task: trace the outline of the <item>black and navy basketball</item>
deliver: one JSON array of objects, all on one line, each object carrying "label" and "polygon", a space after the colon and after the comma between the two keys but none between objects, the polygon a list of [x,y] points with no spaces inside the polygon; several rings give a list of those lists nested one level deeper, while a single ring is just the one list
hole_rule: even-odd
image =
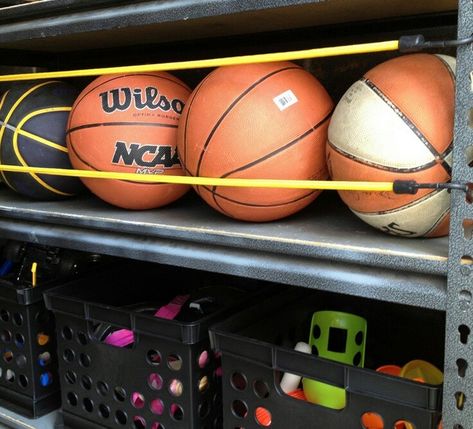
[{"label": "black and navy basketball", "polygon": [[[70,169],[71,167],[65,140],[67,120],[73,103],[78,94],[75,88],[63,82],[53,81],[15,84],[0,97],[0,163],[8,165]],[[76,178],[30,173],[13,173],[1,171],[2,180],[12,189],[28,197],[40,200],[51,200],[65,198],[75,194],[82,189],[81,182]]]}]

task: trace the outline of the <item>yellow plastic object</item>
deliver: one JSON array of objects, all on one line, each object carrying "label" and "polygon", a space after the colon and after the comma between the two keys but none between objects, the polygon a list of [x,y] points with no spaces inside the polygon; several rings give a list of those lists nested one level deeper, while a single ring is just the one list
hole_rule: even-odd
[{"label": "yellow plastic object", "polygon": [[[426,361],[422,360],[414,360],[407,363],[402,369],[400,375],[401,377],[406,378],[423,383],[435,385],[439,385],[443,383],[443,373],[438,368]],[[415,429],[413,425],[408,422],[404,422],[405,429]]]},{"label": "yellow plastic object", "polygon": [[37,341],[38,345],[43,346],[49,343],[50,338],[49,335],[46,334],[42,332],[39,332],[37,336]]},{"label": "yellow plastic object", "polygon": [[[318,311],[313,314],[309,339],[309,344],[315,351],[318,356],[323,358],[353,366],[363,367],[364,363],[367,327],[366,319],[353,314],[336,311]],[[346,405],[346,389],[308,378],[302,379],[304,393],[308,401],[332,409],[343,409]]]},{"label": "yellow plastic object", "polygon": [[380,192],[393,192],[393,182],[368,182],[316,180],[295,180],[273,179],[252,179],[218,178],[163,175],[111,172],[37,167],[28,167],[0,164],[0,171],[4,171],[22,173],[33,173],[72,177],[78,177],[98,179],[108,179],[138,181],[146,183],[167,183],[206,186],[216,186],[239,187],[296,189],[342,190]]},{"label": "yellow plastic object", "polygon": [[426,361],[422,360],[414,360],[407,363],[402,369],[400,375],[401,377],[406,378],[420,382],[429,384],[434,385],[439,385],[443,383],[443,373],[438,368]]},{"label": "yellow plastic object", "polygon": [[33,262],[32,265],[31,269],[32,277],[32,286],[33,288],[36,287],[37,279],[37,262]]},{"label": "yellow plastic object", "polygon": [[188,61],[172,62],[142,65],[87,69],[36,73],[29,73],[8,75],[0,76],[0,82],[29,80],[38,79],[49,79],[94,76],[127,73],[136,73],[193,69],[257,63],[263,63],[281,61],[288,61],[305,59],[379,52],[399,50],[399,40],[388,41],[331,47],[275,53],[260,54]]}]

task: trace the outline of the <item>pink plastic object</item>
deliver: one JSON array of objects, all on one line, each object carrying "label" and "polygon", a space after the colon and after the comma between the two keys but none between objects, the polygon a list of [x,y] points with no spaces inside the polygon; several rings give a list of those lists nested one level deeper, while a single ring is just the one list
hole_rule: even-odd
[{"label": "pink plastic object", "polygon": [[[174,319],[178,315],[181,310],[183,305],[187,302],[191,295],[178,295],[172,299],[172,301],[158,309],[154,316],[169,320]],[[135,340],[133,331],[125,329],[120,329],[110,334],[105,338],[104,343],[110,345],[117,347],[123,348],[129,346],[127,345],[133,344]]]},{"label": "pink plastic object", "polygon": [[105,338],[104,343],[110,345],[117,347],[121,347],[122,348],[134,343],[135,340],[133,331],[125,329],[120,329],[110,334]]},{"label": "pink plastic object", "polygon": [[190,297],[190,295],[179,295],[174,297],[171,302],[162,307],[158,309],[154,316],[169,320],[173,320],[179,313],[181,311],[182,307],[187,301]]}]

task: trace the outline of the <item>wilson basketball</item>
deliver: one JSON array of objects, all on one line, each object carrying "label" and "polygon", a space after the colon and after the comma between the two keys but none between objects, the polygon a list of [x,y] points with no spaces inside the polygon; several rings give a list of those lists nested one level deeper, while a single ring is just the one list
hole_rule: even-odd
[{"label": "wilson basketball", "polygon": [[[420,182],[446,182],[450,181],[454,114],[455,59],[445,55],[414,54],[399,57],[380,64],[368,72],[348,89],[336,107],[329,129],[327,152],[329,169],[333,180],[375,181],[414,180]],[[356,215],[369,224],[383,231],[394,235],[410,237],[429,236],[440,236],[448,234],[450,197],[447,191],[420,190],[416,195],[399,195],[389,192],[377,193],[340,191],[342,199]]]},{"label": "wilson basketball", "polygon": [[[221,67],[207,76],[193,92],[180,120],[178,135],[178,149],[182,164],[188,174],[194,176],[225,178],[308,179],[325,179],[327,175],[325,160],[325,146],[328,124],[333,106],[331,98],[317,79],[299,66],[286,62]],[[285,217],[302,209],[317,197],[318,191],[299,189],[271,189],[199,186],[195,189],[209,205],[227,216],[248,221],[268,221]]]},{"label": "wilson basketball", "polygon": [[[9,165],[54,168],[71,168],[65,139],[67,119],[74,101],[77,95],[76,89],[66,83],[57,81],[15,84],[0,97],[0,163]],[[76,194],[82,187],[78,179],[73,178],[32,173],[19,173],[1,172],[3,181],[11,188],[24,196],[40,200],[51,200],[64,198]]]},{"label": "wilson basketball", "polygon": [[[84,89],[74,104],[68,121],[67,141],[71,163],[77,169],[144,174],[182,175],[183,171],[176,150],[176,141],[178,121],[191,90],[181,81],[168,73],[160,72],[156,73],[102,76],[95,80]],[[128,209],[149,209],[163,206],[176,200],[188,190],[189,186],[158,183],[145,183],[137,181],[98,179],[83,179],[84,184],[96,195],[111,204]]]}]

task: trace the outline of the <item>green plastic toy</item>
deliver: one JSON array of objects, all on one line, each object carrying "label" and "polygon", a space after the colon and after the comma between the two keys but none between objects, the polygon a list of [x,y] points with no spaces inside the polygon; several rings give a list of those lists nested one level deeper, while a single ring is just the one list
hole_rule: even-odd
[{"label": "green plastic toy", "polygon": [[[333,311],[318,311],[313,314],[309,342],[313,353],[323,358],[359,367],[364,367],[367,323],[364,318],[348,313]],[[304,392],[308,401],[333,409],[343,409],[346,404],[346,393],[344,389],[312,379],[304,378],[303,383]]]}]

